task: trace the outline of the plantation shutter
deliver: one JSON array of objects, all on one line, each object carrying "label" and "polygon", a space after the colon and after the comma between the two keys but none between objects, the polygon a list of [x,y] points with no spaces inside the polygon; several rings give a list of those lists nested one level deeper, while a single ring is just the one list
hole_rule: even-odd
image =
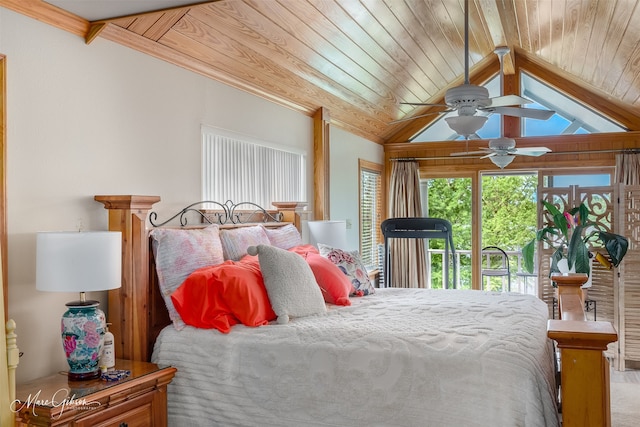
[{"label": "plantation shutter", "polygon": [[289,151],[287,147],[277,147],[272,144],[207,128],[203,128],[202,135],[203,150],[202,155],[202,200],[210,200],[223,203],[230,200],[236,203],[251,202],[268,209],[273,201],[306,201],[306,186],[305,155],[299,152]]},{"label": "plantation shutter", "polygon": [[362,168],[361,171],[360,205],[361,247],[361,256],[366,267],[372,267],[377,265],[378,257],[377,248],[380,241],[381,209],[382,180],[380,171],[374,171]]}]

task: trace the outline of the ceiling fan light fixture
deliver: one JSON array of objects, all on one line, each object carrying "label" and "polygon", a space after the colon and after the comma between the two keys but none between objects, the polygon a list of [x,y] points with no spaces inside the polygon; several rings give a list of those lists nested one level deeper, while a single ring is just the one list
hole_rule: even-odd
[{"label": "ceiling fan light fixture", "polygon": [[515,149],[516,143],[515,139],[504,137],[499,138],[490,140],[488,145],[491,150],[501,150],[506,151]]},{"label": "ceiling fan light fixture", "polygon": [[500,154],[493,156],[489,157],[492,162],[497,166],[502,169],[507,166],[514,160],[515,156],[507,154]]},{"label": "ceiling fan light fixture", "polygon": [[467,138],[474,134],[483,127],[489,117],[483,116],[454,116],[445,118],[450,128],[460,135],[461,135]]}]

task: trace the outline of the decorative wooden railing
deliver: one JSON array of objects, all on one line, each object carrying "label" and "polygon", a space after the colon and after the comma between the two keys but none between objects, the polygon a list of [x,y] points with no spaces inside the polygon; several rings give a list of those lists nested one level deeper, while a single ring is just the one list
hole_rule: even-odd
[{"label": "decorative wooden railing", "polygon": [[611,427],[609,383],[609,364],[603,353],[607,348],[608,344],[617,340],[617,334],[611,322],[597,321],[587,321],[584,311],[585,291],[581,287],[587,280],[587,274],[576,274],[572,275],[553,275],[552,279],[557,285],[558,310],[560,319],[548,320],[548,337],[555,340],[560,351],[561,369],[561,398],[563,427],[601,426]]}]

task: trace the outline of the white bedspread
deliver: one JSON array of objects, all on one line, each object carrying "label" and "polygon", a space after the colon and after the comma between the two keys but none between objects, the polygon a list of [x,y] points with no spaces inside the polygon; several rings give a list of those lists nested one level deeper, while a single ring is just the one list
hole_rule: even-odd
[{"label": "white bedspread", "polygon": [[155,345],[153,362],[176,366],[179,370],[169,388],[168,406],[170,426],[474,426],[510,427],[521,426],[557,426],[552,350],[546,335],[547,306],[533,296],[472,291],[409,289],[379,289],[375,295],[353,299],[350,307],[331,306],[326,316],[296,319],[285,325],[271,325],[255,328],[237,326],[228,334],[188,327],[178,332],[171,325],[163,330]]}]

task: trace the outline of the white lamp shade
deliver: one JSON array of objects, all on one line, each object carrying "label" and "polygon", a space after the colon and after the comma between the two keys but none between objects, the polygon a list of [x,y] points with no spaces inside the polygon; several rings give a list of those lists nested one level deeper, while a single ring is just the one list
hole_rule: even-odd
[{"label": "white lamp shade", "polygon": [[488,119],[488,117],[484,116],[454,116],[445,118],[450,128],[460,135],[468,137],[476,133],[480,129],[482,128]]},{"label": "white lamp shade", "polygon": [[347,245],[346,236],[346,221],[334,220],[329,220],[325,221],[308,221],[310,239],[310,243],[316,247],[320,243],[336,248],[345,250]]},{"label": "white lamp shade", "polygon": [[119,288],[121,284],[121,269],[122,261],[120,232],[98,231],[94,232],[37,232],[36,267],[36,289],[42,291],[69,292],[80,292],[99,291]]},{"label": "white lamp shade", "polygon": [[506,154],[504,155],[498,155],[490,157],[490,159],[494,164],[502,169],[503,168],[507,166],[514,160],[515,156]]}]

